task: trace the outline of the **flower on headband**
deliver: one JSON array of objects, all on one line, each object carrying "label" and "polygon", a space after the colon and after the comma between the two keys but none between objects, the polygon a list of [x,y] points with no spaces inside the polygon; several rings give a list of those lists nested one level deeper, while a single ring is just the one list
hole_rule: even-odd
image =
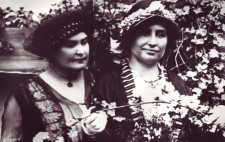
[{"label": "flower on headband", "polygon": [[137,24],[143,20],[144,20],[150,17],[155,16],[160,16],[173,20],[175,19],[175,14],[172,14],[170,11],[166,10],[164,5],[159,1],[154,1],[145,9],[139,9],[138,11],[134,12],[122,20],[120,25],[119,26],[121,29],[120,33],[123,35],[126,31],[127,31],[133,26],[136,24]]},{"label": "flower on headband", "polygon": [[150,5],[148,9],[150,11],[155,11],[160,9],[164,9],[164,5],[161,5],[163,4],[159,1],[153,1]]}]

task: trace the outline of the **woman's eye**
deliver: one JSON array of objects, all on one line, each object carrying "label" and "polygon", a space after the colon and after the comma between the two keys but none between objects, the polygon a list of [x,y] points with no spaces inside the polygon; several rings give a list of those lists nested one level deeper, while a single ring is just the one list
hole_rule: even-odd
[{"label": "woman's eye", "polygon": [[141,32],[141,35],[144,36],[150,36],[151,34],[150,35],[151,31],[147,30],[145,30]]},{"label": "woman's eye", "polygon": [[87,44],[88,44],[88,39],[85,39],[81,40],[81,45],[83,45],[83,46]]},{"label": "woman's eye", "polygon": [[64,46],[68,48],[72,48],[80,44],[82,46],[86,46],[84,45],[88,44],[88,40],[89,39],[85,38],[81,40],[69,40],[63,43],[63,47]]},{"label": "woman's eye", "polygon": [[160,38],[163,38],[167,36],[166,31],[158,31],[157,33],[156,31],[156,36]]},{"label": "woman's eye", "polygon": [[68,41],[63,44],[64,46],[72,48],[73,47],[77,45],[77,43],[76,42]]}]

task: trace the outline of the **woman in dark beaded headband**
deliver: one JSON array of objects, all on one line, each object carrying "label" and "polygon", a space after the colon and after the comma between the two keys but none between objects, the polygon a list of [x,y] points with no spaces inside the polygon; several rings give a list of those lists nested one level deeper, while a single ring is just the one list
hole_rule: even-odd
[{"label": "woman in dark beaded headband", "polygon": [[95,81],[91,72],[86,68],[90,59],[91,44],[93,29],[93,18],[88,11],[78,10],[80,11],[69,12],[61,14],[41,24],[34,32],[32,37],[31,44],[25,46],[25,49],[30,52],[46,58],[49,60],[49,69],[37,75],[23,83],[19,87],[15,89],[6,102],[5,109],[3,116],[2,142],[15,141],[20,141],[27,142],[44,140],[49,141],[63,140],[67,142],[97,141],[104,140],[104,130],[107,120],[107,115],[102,111],[90,114],[90,104],[92,100],[91,92]]},{"label": "woman in dark beaded headband", "polygon": [[93,22],[93,17],[89,12],[85,13],[86,12],[79,10],[81,11],[75,11],[62,14],[57,16],[57,18],[53,18],[45,20],[45,19],[41,21],[43,21],[33,34],[31,39],[31,43],[27,45],[25,44],[24,48],[28,51],[35,54],[46,58],[50,60],[51,62],[52,54],[56,51],[53,51],[60,47],[63,42],[68,38],[82,31],[88,36],[88,42],[91,42],[92,34],[94,29],[93,28],[94,23]]}]

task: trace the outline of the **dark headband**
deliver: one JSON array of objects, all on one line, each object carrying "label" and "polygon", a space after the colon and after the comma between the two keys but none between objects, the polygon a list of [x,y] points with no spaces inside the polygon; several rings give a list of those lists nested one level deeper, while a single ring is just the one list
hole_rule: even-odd
[{"label": "dark headband", "polygon": [[54,51],[53,49],[57,48],[59,46],[67,39],[76,34],[80,32],[85,32],[90,37],[93,32],[93,21],[94,23],[93,17],[89,12],[81,10],[78,11],[68,12],[58,15],[43,23],[36,29],[32,35],[31,41],[29,45],[24,46],[24,49],[30,52],[38,55],[44,57],[48,57],[49,53]]}]

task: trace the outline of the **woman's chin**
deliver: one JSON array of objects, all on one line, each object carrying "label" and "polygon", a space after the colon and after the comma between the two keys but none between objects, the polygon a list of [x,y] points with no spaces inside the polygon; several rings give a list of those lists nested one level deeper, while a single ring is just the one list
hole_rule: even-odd
[{"label": "woman's chin", "polygon": [[82,70],[86,68],[87,66],[87,64],[79,64],[81,65],[72,66],[71,69],[74,70]]},{"label": "woman's chin", "polygon": [[157,58],[147,58],[141,62],[148,66],[151,66],[156,64],[159,63],[159,59]]},{"label": "woman's chin", "polygon": [[87,67],[87,62],[81,62],[79,63],[69,64],[68,67],[69,68],[73,70],[81,70]]}]

